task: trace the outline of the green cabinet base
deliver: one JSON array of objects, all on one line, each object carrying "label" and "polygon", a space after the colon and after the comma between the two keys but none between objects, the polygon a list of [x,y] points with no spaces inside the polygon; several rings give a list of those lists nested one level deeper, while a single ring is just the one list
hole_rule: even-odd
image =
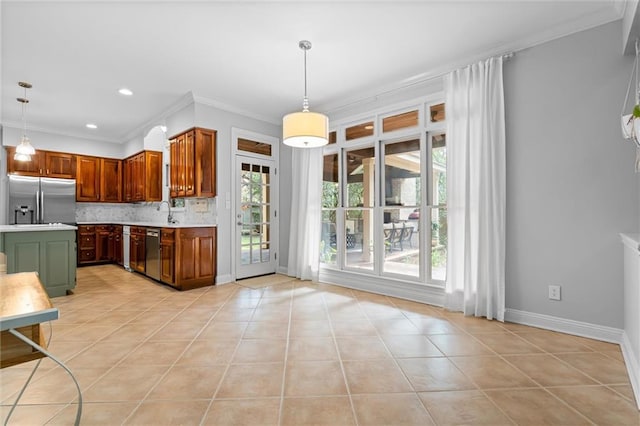
[{"label": "green cabinet base", "polygon": [[74,289],[76,284],[76,231],[62,230],[57,231],[11,232],[2,234],[3,248],[7,258],[7,273],[28,272],[36,271],[49,296],[54,297],[66,295],[68,291]]}]

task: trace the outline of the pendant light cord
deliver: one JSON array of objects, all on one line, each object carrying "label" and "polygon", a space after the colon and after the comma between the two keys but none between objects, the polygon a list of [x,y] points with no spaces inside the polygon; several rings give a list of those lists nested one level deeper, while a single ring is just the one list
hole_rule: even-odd
[{"label": "pendant light cord", "polygon": [[303,108],[303,112],[308,112],[309,110],[309,106],[307,90],[307,52],[308,48],[302,47],[302,48],[304,52],[304,89]]}]

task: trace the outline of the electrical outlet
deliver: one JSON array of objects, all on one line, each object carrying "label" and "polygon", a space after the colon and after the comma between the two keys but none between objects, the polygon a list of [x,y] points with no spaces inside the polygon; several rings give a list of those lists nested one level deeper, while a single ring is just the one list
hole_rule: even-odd
[{"label": "electrical outlet", "polygon": [[551,300],[561,300],[561,286],[557,285],[549,285],[548,288],[548,298]]}]

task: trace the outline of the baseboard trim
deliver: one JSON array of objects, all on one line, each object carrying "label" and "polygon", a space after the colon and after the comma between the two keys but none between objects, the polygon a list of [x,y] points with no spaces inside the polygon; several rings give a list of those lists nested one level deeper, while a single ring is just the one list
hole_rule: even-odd
[{"label": "baseboard trim", "polygon": [[363,291],[419,302],[437,306],[443,306],[444,300],[444,288],[418,284],[386,278],[378,277],[346,271],[335,271],[327,269],[321,269],[320,274],[319,281],[323,283],[331,284]]},{"label": "baseboard trim", "polygon": [[624,331],[621,329],[582,322],[558,317],[506,308],[505,313],[505,320],[511,322],[545,329],[588,338],[619,344],[623,342],[623,335]]},{"label": "baseboard trim", "polygon": [[226,274],[224,275],[218,275],[216,278],[216,282],[215,280],[216,285],[226,284],[234,282],[233,278],[232,278],[231,274]]},{"label": "baseboard trim", "polygon": [[287,275],[288,275],[288,268],[285,266],[278,266],[276,271],[278,274]]},{"label": "baseboard trim", "polygon": [[626,332],[623,332],[621,347],[623,356],[630,380],[638,409],[640,409],[640,354],[634,353],[633,348]]}]

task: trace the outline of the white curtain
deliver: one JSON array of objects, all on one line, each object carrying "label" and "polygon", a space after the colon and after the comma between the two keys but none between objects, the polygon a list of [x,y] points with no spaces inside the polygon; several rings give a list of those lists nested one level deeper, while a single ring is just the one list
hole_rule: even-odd
[{"label": "white curtain", "polygon": [[506,176],[504,105],[502,60],[499,56],[452,72],[445,77],[447,140],[448,245],[445,307],[450,310],[461,311],[466,315],[482,316],[492,319],[504,320],[505,298],[505,186]]},{"label": "white curtain", "polygon": [[323,157],[321,149],[293,149],[292,158],[292,200],[289,244],[288,275],[305,280],[313,280],[317,281],[319,272],[319,254],[321,231],[321,206]]}]

